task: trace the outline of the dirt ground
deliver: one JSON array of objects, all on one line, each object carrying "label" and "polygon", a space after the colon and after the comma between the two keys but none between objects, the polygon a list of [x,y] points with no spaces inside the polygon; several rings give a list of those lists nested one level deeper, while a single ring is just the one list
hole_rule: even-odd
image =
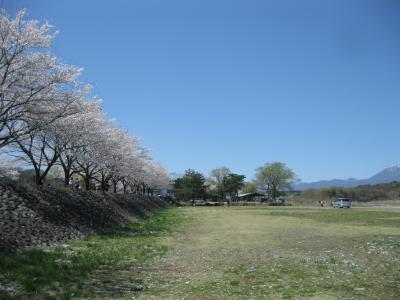
[{"label": "dirt ground", "polygon": [[235,207],[185,207],[168,209],[111,233],[78,240],[51,249],[34,249],[12,256],[0,256],[0,299],[211,299],[400,299],[400,209],[390,208],[362,208],[340,209],[313,207],[296,207],[239,206]]},{"label": "dirt ground", "polygon": [[165,257],[159,258],[143,269],[142,274],[147,289],[135,297],[141,299],[331,299],[400,299],[400,210],[370,209],[294,208],[226,207],[191,207],[178,209],[185,217],[184,222],[177,228],[172,237],[163,241],[173,248]]}]

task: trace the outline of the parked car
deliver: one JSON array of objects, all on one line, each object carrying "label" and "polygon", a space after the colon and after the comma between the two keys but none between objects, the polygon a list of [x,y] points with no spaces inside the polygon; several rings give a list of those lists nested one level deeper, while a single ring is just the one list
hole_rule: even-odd
[{"label": "parked car", "polygon": [[193,206],[203,206],[207,205],[207,201],[201,199],[198,199],[190,201],[192,202]]},{"label": "parked car", "polygon": [[337,198],[332,204],[333,208],[351,208],[351,201],[347,198]]}]

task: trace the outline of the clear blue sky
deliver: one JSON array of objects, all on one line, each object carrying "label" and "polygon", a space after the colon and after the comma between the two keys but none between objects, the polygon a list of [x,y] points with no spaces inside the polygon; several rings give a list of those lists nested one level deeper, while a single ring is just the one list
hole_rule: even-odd
[{"label": "clear blue sky", "polygon": [[14,11],[21,7],[27,7],[31,18],[48,21],[61,31],[55,43],[55,52],[67,63],[85,67],[83,79],[93,85],[95,94],[105,99],[106,111],[134,134],[142,136],[144,145],[153,149],[153,156],[165,164],[170,171],[181,173],[189,167],[207,174],[211,168],[226,165],[234,171],[252,177],[255,168],[267,162],[283,161],[305,181],[350,177],[365,178],[392,164],[400,162],[400,0],[357,0],[269,1],[241,0],[165,1],[161,0],[123,1],[76,0],[72,1],[36,0],[4,1],[0,3]]}]

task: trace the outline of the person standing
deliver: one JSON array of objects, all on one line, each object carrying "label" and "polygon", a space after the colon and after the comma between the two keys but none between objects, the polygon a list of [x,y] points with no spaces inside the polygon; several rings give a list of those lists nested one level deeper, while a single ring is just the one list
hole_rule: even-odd
[{"label": "person standing", "polygon": [[79,178],[76,178],[75,181],[75,189],[78,191],[80,188],[80,182]]}]

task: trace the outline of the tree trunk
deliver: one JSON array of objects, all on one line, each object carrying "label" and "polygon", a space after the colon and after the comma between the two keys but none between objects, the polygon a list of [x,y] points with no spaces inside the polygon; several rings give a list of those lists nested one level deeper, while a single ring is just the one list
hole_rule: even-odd
[{"label": "tree trunk", "polygon": [[90,178],[89,176],[85,176],[84,181],[85,185],[85,189],[88,191],[90,190]]},{"label": "tree trunk", "polygon": [[64,185],[65,187],[69,187],[70,180],[70,176],[68,173],[68,176],[65,172],[64,177],[65,175],[64,180]]},{"label": "tree trunk", "polygon": [[72,161],[71,163],[67,156],[66,162],[65,163],[61,156],[60,155],[59,161],[60,160],[62,168],[63,168],[64,174],[64,183],[65,187],[69,187],[71,178],[74,173],[75,172],[71,172],[72,166]]},{"label": "tree trunk", "polygon": [[35,169],[35,182],[37,186],[42,186],[43,184],[43,180],[40,174],[40,169],[36,168]]},{"label": "tree trunk", "polygon": [[101,190],[104,191],[108,191],[108,181],[106,177],[103,173],[102,171],[101,178]]}]

